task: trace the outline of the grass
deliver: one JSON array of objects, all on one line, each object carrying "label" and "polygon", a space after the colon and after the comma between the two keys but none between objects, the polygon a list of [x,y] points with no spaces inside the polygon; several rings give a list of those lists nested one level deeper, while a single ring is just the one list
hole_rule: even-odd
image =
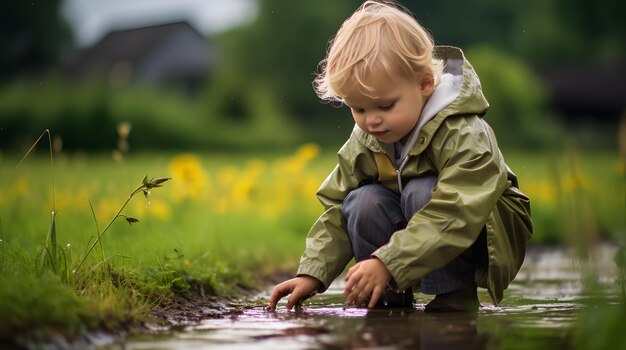
[{"label": "grass", "polygon": [[[302,154],[256,158],[252,163],[249,158],[224,155],[202,158],[195,155],[146,155],[126,159],[117,164],[107,156],[58,156],[55,163],[54,206],[49,160],[40,155],[28,159],[16,170],[17,159],[2,159],[0,177],[5,180],[0,191],[0,277],[3,287],[0,293],[0,314],[8,316],[0,318],[0,338],[29,329],[61,329],[70,336],[98,326],[114,330],[129,322],[148,319],[151,308],[179,293],[192,292],[214,295],[232,294],[236,287],[256,287],[260,279],[279,269],[292,270],[304,245],[302,235],[317,214],[318,208],[302,208],[315,198],[304,199],[311,175],[299,175],[307,170],[311,155]],[[55,207],[54,225],[58,250],[68,251],[67,258],[74,269],[81,268],[85,273],[73,272],[73,279],[63,279],[63,275],[38,268],[39,253],[46,244],[46,236],[50,229],[50,207]],[[141,186],[141,172],[177,176],[170,186],[154,189],[149,197],[135,196],[120,217],[138,218],[139,222],[131,225],[123,220],[113,220],[129,194]],[[283,180],[280,185],[262,186],[261,177],[274,177],[272,172],[280,170],[299,182]],[[97,238],[107,221],[111,225],[101,241],[106,257],[101,256]],[[308,152],[317,152],[313,145]]]},{"label": "grass", "polygon": [[[233,294],[237,287],[259,287],[261,280],[277,270],[295,271],[308,229],[322,209],[313,194],[335,163],[334,149],[321,153],[316,145],[305,145],[297,150],[280,154],[169,154],[165,153],[126,155],[115,161],[108,155],[55,154],[54,170],[50,169],[49,158],[38,154],[28,158],[16,169],[19,157],[5,156],[0,162],[0,286],[0,339],[35,328],[43,338],[47,332],[58,330],[71,337],[96,328],[115,330],[150,318],[150,309],[178,294],[191,292],[218,295]],[[617,154],[568,152],[549,154],[530,154],[522,152],[505,153],[507,162],[519,177],[521,189],[532,197],[535,232],[532,243],[567,243],[572,200],[585,201],[593,226],[592,233],[616,240],[624,230],[624,196],[612,195],[619,189],[623,190],[623,167]],[[37,261],[49,230],[53,172],[57,249],[66,251],[70,265],[76,268],[91,245],[95,247],[79,270],[86,271],[64,280],[59,274],[37,268]],[[147,200],[143,195],[134,196],[122,214],[140,220],[132,225],[123,220],[114,220],[101,240],[103,255],[96,239],[133,190],[141,186],[145,174],[174,179],[153,190]]]},{"label": "grass", "polygon": [[[569,149],[564,151],[540,153],[504,152],[508,164],[518,176],[521,190],[531,197],[531,203],[533,222],[535,228],[532,243],[572,243],[572,234],[594,235],[588,239],[596,240],[601,239],[620,240],[626,228],[626,219],[623,214],[626,203],[623,194],[626,190],[623,180],[626,165],[617,152],[596,151],[584,152]],[[571,226],[581,215],[586,216],[585,232],[581,232],[581,227]],[[583,206],[576,210],[575,205]]]}]

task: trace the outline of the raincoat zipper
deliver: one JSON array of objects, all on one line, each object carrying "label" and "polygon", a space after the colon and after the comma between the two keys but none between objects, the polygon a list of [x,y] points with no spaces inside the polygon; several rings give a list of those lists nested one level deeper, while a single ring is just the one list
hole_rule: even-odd
[{"label": "raincoat zipper", "polygon": [[401,173],[403,169],[407,163],[409,159],[409,158],[408,154],[403,160],[401,164],[397,170],[396,168],[397,179],[399,192],[402,192],[403,190],[402,182]]}]

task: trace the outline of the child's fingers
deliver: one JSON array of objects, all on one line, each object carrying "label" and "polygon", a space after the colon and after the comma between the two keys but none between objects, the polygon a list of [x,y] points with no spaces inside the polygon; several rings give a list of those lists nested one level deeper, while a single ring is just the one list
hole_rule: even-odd
[{"label": "child's fingers", "polygon": [[291,310],[302,298],[303,300],[304,294],[302,288],[295,288],[291,294],[291,295],[288,300],[287,307],[288,310]]},{"label": "child's fingers", "polygon": [[370,301],[368,305],[368,309],[369,307],[370,309],[375,307],[377,302],[382,294],[383,288],[379,286],[375,286],[372,293]]},{"label": "child's fingers", "polygon": [[270,298],[269,304],[269,308],[270,310],[274,310],[275,309],[278,302],[284,295],[276,290],[275,288]]},{"label": "child's fingers", "polygon": [[360,266],[357,264],[349,269],[347,273],[345,278],[343,279],[347,282],[352,275],[352,274],[358,270],[358,266]]},{"label": "child's fingers", "polygon": [[362,304],[364,300],[368,295],[371,288],[368,288],[367,283],[362,277],[348,293],[346,299],[346,304],[349,305],[355,304],[354,305],[358,306]]},{"label": "child's fingers", "polygon": [[287,300],[287,309],[290,310],[293,308],[296,303],[298,299],[297,293],[297,289],[295,289],[291,294]]},{"label": "child's fingers", "polygon": [[364,286],[364,287],[360,289],[359,293],[354,297],[356,297],[355,302],[354,302],[356,306],[360,306],[364,304],[366,300],[370,295],[373,289],[373,284],[369,283]]},{"label": "child's fingers", "polygon": [[272,310],[274,310],[279,300],[286,295],[290,294],[292,292],[292,288],[291,284],[285,282],[280,284],[275,287],[270,298],[269,307]]},{"label": "child's fingers", "polygon": [[359,274],[353,274],[347,281],[347,283],[343,293],[344,298],[347,298],[350,293],[357,284],[359,281],[361,277]]},{"label": "child's fingers", "polygon": [[288,310],[291,310],[295,305],[297,301],[297,297],[296,299],[292,294],[287,300],[287,306],[286,306]]}]

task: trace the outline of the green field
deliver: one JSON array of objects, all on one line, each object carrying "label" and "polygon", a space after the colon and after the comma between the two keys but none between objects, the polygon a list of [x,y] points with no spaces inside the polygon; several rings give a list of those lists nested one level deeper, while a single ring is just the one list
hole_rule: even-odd
[{"label": "green field", "polygon": [[[252,288],[261,286],[262,280],[277,271],[294,272],[310,225],[323,209],[314,196],[316,189],[334,165],[336,151],[309,144],[283,154],[165,153],[132,155],[116,162],[110,155],[75,154],[55,154],[53,169],[44,153],[28,157],[17,167],[21,156],[4,154],[0,161],[0,298],[0,339],[12,336],[15,332],[41,330],[41,336],[52,330],[75,335],[93,328],[119,329],[149,318],[152,308],[180,293],[201,293],[213,295],[233,295],[239,287]],[[622,240],[625,229],[624,164],[616,153],[587,153],[566,151],[550,153],[504,152],[508,164],[519,177],[521,189],[531,197],[535,232],[532,244],[554,243],[585,244],[601,239]],[[172,177],[162,187],[152,188],[147,198],[141,193],[135,196],[103,235],[99,245],[95,241],[145,175],[151,178]],[[40,256],[45,244],[54,208],[57,258],[55,266]],[[90,245],[95,247],[81,265],[82,258]],[[128,224],[124,217],[137,218],[139,223]]]}]

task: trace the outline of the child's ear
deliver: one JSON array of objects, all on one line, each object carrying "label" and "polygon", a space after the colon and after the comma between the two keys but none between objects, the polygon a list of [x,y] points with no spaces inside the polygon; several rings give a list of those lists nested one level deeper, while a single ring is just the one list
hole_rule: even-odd
[{"label": "child's ear", "polygon": [[422,95],[426,95],[427,96],[431,95],[434,91],[435,87],[434,77],[430,74],[426,74],[422,79],[420,83],[420,91]]}]

